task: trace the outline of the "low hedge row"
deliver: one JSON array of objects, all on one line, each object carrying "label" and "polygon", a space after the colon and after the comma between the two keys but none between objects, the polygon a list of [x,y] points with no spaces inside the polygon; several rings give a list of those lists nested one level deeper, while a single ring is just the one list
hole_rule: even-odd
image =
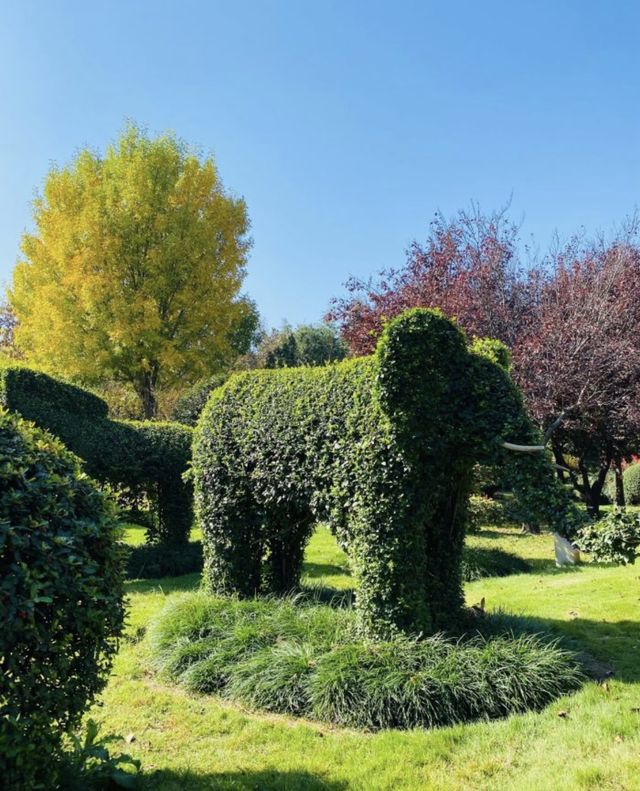
[{"label": "low hedge row", "polygon": [[151,625],[149,635],[155,665],[163,675],[194,692],[215,693],[259,709],[313,718],[344,726],[367,729],[429,727],[505,716],[541,707],[580,685],[582,675],[574,655],[535,635],[453,640],[437,635],[422,640],[399,636],[391,640],[370,642],[357,636],[353,611],[303,603],[293,599],[237,600],[198,593],[175,598]]},{"label": "low hedge row", "polygon": [[6,365],[0,368],[0,404],[58,436],[64,444],[84,461],[87,472],[93,477],[121,489],[134,503],[143,501],[150,507],[151,517],[148,526],[149,540],[169,544],[185,544],[192,524],[192,487],[182,480],[191,458],[192,431],[189,427],[175,423],[121,421],[109,420],[107,404],[97,396],[79,387],[22,366]]}]

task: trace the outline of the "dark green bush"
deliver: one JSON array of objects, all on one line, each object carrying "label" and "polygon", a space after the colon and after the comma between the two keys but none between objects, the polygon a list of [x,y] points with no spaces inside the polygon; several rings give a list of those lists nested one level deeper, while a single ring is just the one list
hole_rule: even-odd
[{"label": "dark green bush", "polygon": [[507,514],[503,502],[483,495],[470,495],[467,512],[467,530],[471,532],[479,532],[483,527],[492,526],[498,526],[507,522]]},{"label": "dark green bush", "polygon": [[627,512],[618,508],[614,509],[596,522],[590,523],[581,528],[574,539],[574,543],[582,550],[590,554],[593,560],[597,562],[611,562],[619,564],[633,564],[640,553],[640,514]]},{"label": "dark green bush", "polygon": [[181,479],[190,461],[192,433],[190,428],[176,423],[114,421],[107,418],[107,404],[97,396],[81,388],[24,367],[8,366],[0,368],[0,404],[55,434],[66,446],[83,460],[90,476],[119,488],[133,502],[143,501],[150,507],[149,540],[181,545],[187,541],[192,522],[192,487]]},{"label": "dark green bush", "polygon": [[212,391],[223,385],[228,377],[228,374],[218,374],[198,382],[188,389],[177,401],[171,416],[173,420],[186,425],[195,426],[204,407]]},{"label": "dark green bush", "polygon": [[308,604],[296,599],[241,601],[198,593],[176,598],[152,624],[149,634],[154,661],[164,675],[195,692],[220,694],[259,709],[314,718],[345,726],[368,729],[430,727],[477,719],[492,718],[539,708],[579,685],[582,676],[574,655],[535,635],[479,637],[457,641],[438,635],[419,640],[398,636],[391,640],[373,642],[357,637],[353,611]]},{"label": "dark green bush", "polygon": [[63,734],[76,727],[84,711],[104,685],[123,625],[123,553],[118,541],[118,528],[113,505],[81,470],[79,462],[55,437],[2,410],[0,416],[0,769],[3,789],[27,789],[46,777],[48,788],[53,786],[52,767],[58,755]]},{"label": "dark green bush", "polygon": [[[537,438],[519,393],[498,359],[496,342],[469,348],[461,331],[437,311],[414,309],[389,322],[373,356],[321,367],[251,372],[235,376],[212,395],[197,426],[194,441],[194,474],[197,515],[204,534],[205,581],[210,591],[251,596],[260,591],[283,592],[297,587],[306,543],[316,520],[326,521],[349,554],[358,590],[356,602],[361,628],[370,635],[386,636],[400,629],[425,633],[452,626],[463,605],[460,566],[472,465],[504,458],[503,440],[533,443]],[[558,529],[565,504],[549,464],[542,454],[510,454],[508,469],[521,503]]]},{"label": "dark green bush", "polygon": [[[623,472],[623,484],[626,504],[631,505],[640,505],[640,463],[634,463],[625,468]],[[615,488],[613,490],[615,496]]]}]

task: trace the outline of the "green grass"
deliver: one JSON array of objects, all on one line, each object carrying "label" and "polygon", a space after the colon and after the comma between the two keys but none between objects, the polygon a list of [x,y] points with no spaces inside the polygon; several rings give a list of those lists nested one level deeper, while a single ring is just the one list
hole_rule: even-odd
[{"label": "green grass", "polygon": [[[575,570],[556,570],[551,536],[524,536],[515,529],[500,528],[469,537],[471,545],[493,547],[519,555],[533,565],[533,573],[475,581],[465,587],[470,605],[484,599],[488,609],[506,609],[583,644],[600,663],[603,676],[611,668],[616,673],[604,683],[589,682],[578,693],[560,699],[541,712],[512,716],[507,719],[424,731],[384,731],[372,734],[318,724],[280,715],[251,713],[232,703],[190,693],[159,679],[151,667],[148,642],[141,632],[175,592],[195,589],[199,576],[129,583],[131,610],[127,641],[123,642],[101,707],[92,713],[109,732],[131,735],[134,740],[121,748],[142,760],[144,771],[141,788],[169,790],[174,789],[330,790],[515,789],[519,791],[579,789],[640,789],[640,568],[583,566]],[[345,560],[326,530],[319,530],[308,547],[305,582],[344,590],[352,585]]]}]

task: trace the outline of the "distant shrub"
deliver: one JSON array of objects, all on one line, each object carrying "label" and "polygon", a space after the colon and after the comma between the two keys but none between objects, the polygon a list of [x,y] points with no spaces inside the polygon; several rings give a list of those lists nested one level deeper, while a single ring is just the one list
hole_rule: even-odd
[{"label": "distant shrub", "polygon": [[611,562],[619,564],[633,564],[640,553],[640,514],[627,512],[616,507],[601,519],[595,522],[587,524],[579,530],[574,540],[575,544],[582,550],[590,554],[593,560],[597,562]]},{"label": "distant shrub", "polygon": [[229,375],[226,374],[218,374],[198,382],[191,387],[178,399],[171,415],[172,420],[194,427],[212,391],[223,385]]},{"label": "distant shrub", "polygon": [[456,641],[437,635],[420,640],[399,636],[389,641],[373,642],[357,637],[353,611],[303,603],[296,599],[237,600],[196,593],[174,599],[151,625],[149,637],[156,667],[167,677],[195,692],[220,694],[259,709],[308,717],[350,727],[371,729],[430,727],[477,719],[499,717],[540,707],[579,685],[582,676],[573,655],[536,636],[504,636]]},{"label": "distant shrub", "polygon": [[[634,463],[625,468],[623,472],[623,484],[626,504],[631,505],[640,505],[640,463]],[[615,495],[615,487],[614,492]]]},{"label": "distant shrub", "polygon": [[191,455],[192,430],[188,427],[177,423],[118,421],[108,419],[108,405],[98,396],[77,386],[21,366],[0,366],[0,404],[53,433],[63,441],[67,447],[84,461],[87,472],[93,477],[116,487],[131,501],[144,501],[150,506],[149,540],[173,544],[186,543],[192,523],[192,490],[182,477],[188,466]]},{"label": "distant shrub", "polygon": [[488,577],[503,576],[529,572],[532,568],[527,562],[517,556],[498,549],[465,546],[463,551],[462,568],[462,576],[465,583]]},{"label": "distant shrub", "polygon": [[54,787],[53,767],[63,734],[76,727],[86,708],[104,686],[123,623],[122,549],[117,542],[118,530],[114,507],[80,469],[79,461],[56,438],[9,413],[0,410],[0,680],[0,775],[3,789],[29,789],[46,778],[47,787]]},{"label": "distant shrub", "polygon": [[494,526],[498,526],[507,521],[507,513],[504,505],[501,501],[482,495],[471,495],[469,499],[467,518],[467,530],[470,532],[479,532],[483,527]]}]

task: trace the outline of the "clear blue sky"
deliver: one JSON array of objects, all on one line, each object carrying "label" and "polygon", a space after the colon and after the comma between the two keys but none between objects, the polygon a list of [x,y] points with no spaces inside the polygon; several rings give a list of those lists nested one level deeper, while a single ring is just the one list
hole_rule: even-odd
[{"label": "clear blue sky", "polygon": [[64,164],[81,145],[102,149],[131,118],[154,132],[169,129],[214,155],[227,188],[247,199],[254,240],[246,289],[256,300],[267,323],[318,321],[349,275],[367,276],[381,268],[401,264],[409,241],[424,237],[433,212],[439,208],[448,214],[476,199],[486,210],[501,206],[513,193],[512,212],[544,248],[556,228],[564,236],[579,227],[607,230],[640,203],[640,3],[579,0],[432,2],[358,2],[325,0],[286,2],[140,1],[0,0],[0,279],[7,282],[18,252],[19,237],[30,220],[30,202],[52,161]]}]

